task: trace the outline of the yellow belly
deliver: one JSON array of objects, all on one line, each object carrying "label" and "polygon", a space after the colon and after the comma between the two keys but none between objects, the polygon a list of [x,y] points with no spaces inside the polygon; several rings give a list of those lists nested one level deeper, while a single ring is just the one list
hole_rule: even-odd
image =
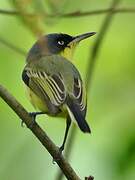
[{"label": "yellow belly", "polygon": [[[47,107],[45,103],[45,102],[42,101],[28,86],[26,90],[27,90],[28,97],[31,103],[34,107],[36,109],[38,109],[43,112],[49,115],[49,112]],[[66,106],[67,105],[63,105],[60,109],[61,109],[61,112],[56,115],[59,117],[66,117],[68,112]]]},{"label": "yellow belly", "polygon": [[46,105],[33,91],[28,87],[27,88],[27,92],[29,99],[31,103],[34,107],[36,109],[38,109],[42,111],[43,112],[47,113],[48,111],[48,109]]}]

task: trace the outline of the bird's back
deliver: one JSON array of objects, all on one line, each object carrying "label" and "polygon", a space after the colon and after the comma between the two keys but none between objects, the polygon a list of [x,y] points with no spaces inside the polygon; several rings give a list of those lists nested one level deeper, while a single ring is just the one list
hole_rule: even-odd
[{"label": "bird's back", "polygon": [[42,57],[38,60],[33,63],[29,62],[29,63],[27,66],[26,64],[26,68],[30,66],[32,69],[36,71],[37,69],[41,71],[46,72],[47,75],[51,76],[55,74],[56,75],[60,75],[62,78],[64,82],[64,85],[66,89],[69,93],[73,91],[74,78],[75,79],[80,79],[81,83],[82,83],[81,77],[79,71],[77,69],[70,61],[59,55],[49,55],[51,56],[46,56]]}]

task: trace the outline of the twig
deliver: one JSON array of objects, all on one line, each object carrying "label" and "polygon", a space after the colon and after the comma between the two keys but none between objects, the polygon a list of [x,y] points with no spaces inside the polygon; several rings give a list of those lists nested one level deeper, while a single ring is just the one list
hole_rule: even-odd
[{"label": "twig", "polygon": [[[22,16],[21,12],[16,10],[10,10],[0,9],[0,15],[14,16]],[[24,16],[27,16],[31,18],[35,18],[37,15],[38,14],[32,13],[24,13]]]},{"label": "twig", "polygon": [[99,15],[111,12],[112,13],[135,13],[135,7],[131,8],[133,7],[120,7],[122,8],[111,9],[113,8],[103,9],[95,10],[83,12],[81,11],[77,11],[69,13],[61,14],[51,14],[47,16],[52,17],[53,17],[57,16],[65,18],[68,18],[75,17],[73,18],[82,17],[95,15]]},{"label": "twig", "polygon": [[18,53],[23,56],[26,56],[26,52],[23,50],[10,43],[4,39],[0,37],[0,43],[4,45],[14,51]]},{"label": "twig", "polygon": [[91,85],[91,81],[93,76],[94,68],[95,70],[95,65],[97,60],[97,56],[99,52],[101,45],[109,27],[112,21],[113,15],[114,15],[113,12],[113,8],[114,10],[120,1],[121,0],[113,0],[110,9],[112,9],[112,11],[108,12],[108,13],[105,18],[99,31],[97,34],[97,38],[94,45],[93,44],[92,52],[89,59],[90,59],[87,68],[88,66],[86,77],[87,75],[86,80],[87,90],[89,89]]},{"label": "twig", "polygon": [[26,125],[33,133],[47,150],[51,155],[58,165],[67,178],[67,179],[72,180],[80,180],[80,179],[70,165],[65,159],[60,152],[58,148],[52,141],[48,136],[41,128],[35,121],[35,123],[31,128],[31,122],[32,120],[28,113],[24,108],[2,85],[0,85],[0,96],[14,111],[22,120]]},{"label": "twig", "polygon": [[[68,18],[74,17],[74,18],[78,17],[82,17],[95,15],[99,15],[111,12],[112,13],[135,13],[135,7],[118,7],[120,8],[116,8],[114,9],[110,8],[95,10],[88,11],[84,12],[80,11],[70,12],[72,13],[54,14],[48,14],[44,13],[45,17],[55,17]],[[18,11],[12,10],[8,10],[0,9],[0,14],[2,15],[21,16],[21,13]],[[26,16],[33,17],[37,16],[39,14],[29,13],[25,13],[24,15]]]},{"label": "twig", "polygon": [[0,9],[0,14],[5,15],[14,15],[12,16],[16,15],[14,16],[19,15],[20,15],[19,11],[12,10],[8,10]]}]

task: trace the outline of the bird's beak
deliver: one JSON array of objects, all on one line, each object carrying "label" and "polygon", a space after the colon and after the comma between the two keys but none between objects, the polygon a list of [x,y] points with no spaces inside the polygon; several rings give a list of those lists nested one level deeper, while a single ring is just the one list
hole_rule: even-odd
[{"label": "bird's beak", "polygon": [[88,32],[90,33],[86,33],[79,35],[78,35],[72,38],[74,39],[68,44],[69,46],[75,44],[77,44],[81,41],[92,36],[96,34],[96,32]]}]

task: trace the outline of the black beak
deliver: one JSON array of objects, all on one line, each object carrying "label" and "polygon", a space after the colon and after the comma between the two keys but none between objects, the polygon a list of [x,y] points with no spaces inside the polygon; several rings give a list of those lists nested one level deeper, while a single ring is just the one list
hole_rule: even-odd
[{"label": "black beak", "polygon": [[88,33],[87,33],[75,36],[74,38],[73,36],[73,40],[69,43],[69,45],[73,43],[73,44],[76,43],[74,44],[78,43],[83,40],[92,36],[96,34],[96,32],[90,32]]}]

